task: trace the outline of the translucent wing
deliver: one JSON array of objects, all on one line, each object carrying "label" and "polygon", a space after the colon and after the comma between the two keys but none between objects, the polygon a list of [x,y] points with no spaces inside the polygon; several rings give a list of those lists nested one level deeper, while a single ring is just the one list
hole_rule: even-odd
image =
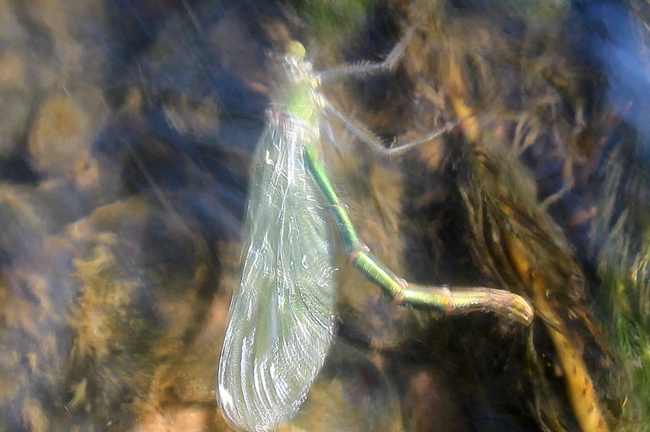
[{"label": "translucent wing", "polygon": [[332,340],[334,307],[336,298],[329,233],[323,207],[318,205],[320,193],[304,163],[300,129],[288,115],[272,115],[270,123],[257,148],[246,223],[250,238],[244,261],[241,281],[231,303],[228,325],[219,367],[218,387],[222,413],[238,427],[249,430],[269,430],[290,418],[303,402],[315,377],[322,366]]}]

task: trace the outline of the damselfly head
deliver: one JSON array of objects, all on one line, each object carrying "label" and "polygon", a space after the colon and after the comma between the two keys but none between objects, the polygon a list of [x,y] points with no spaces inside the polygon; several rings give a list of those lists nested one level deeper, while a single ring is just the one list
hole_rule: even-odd
[{"label": "damselfly head", "polygon": [[287,55],[294,58],[299,60],[303,60],[306,54],[306,50],[303,44],[295,40],[291,40],[287,45]]},{"label": "damselfly head", "polygon": [[304,45],[296,40],[292,40],[287,44],[286,48],[285,63],[286,61],[287,74],[291,82],[296,83],[304,83],[315,89],[321,84],[317,74],[313,72],[313,67],[311,62],[305,60],[306,52]]}]

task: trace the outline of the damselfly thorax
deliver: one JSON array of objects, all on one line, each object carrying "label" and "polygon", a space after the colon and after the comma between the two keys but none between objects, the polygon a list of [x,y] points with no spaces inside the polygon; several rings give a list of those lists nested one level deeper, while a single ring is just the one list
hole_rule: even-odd
[{"label": "damselfly thorax", "polygon": [[304,121],[288,112],[282,105],[275,105],[266,110],[266,116],[268,123],[268,127],[277,131],[276,133],[281,134],[283,139],[293,148],[298,147],[306,143],[317,143],[320,139],[320,133],[318,121],[312,120],[311,124]]},{"label": "damselfly thorax", "polygon": [[287,48],[288,52],[283,58],[282,64],[284,71],[285,82],[286,88],[282,90],[283,96],[286,100],[282,104],[289,115],[305,122],[305,127],[317,129],[317,125],[311,122],[317,120],[319,111],[321,113],[325,106],[325,101],[319,92],[321,85],[321,79],[319,75],[314,72],[312,63],[305,59],[305,48],[298,42],[292,41]]}]

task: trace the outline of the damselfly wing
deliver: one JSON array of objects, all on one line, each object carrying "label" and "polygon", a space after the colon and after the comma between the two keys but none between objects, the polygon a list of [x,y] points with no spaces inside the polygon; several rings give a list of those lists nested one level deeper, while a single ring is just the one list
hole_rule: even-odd
[{"label": "damselfly wing", "polygon": [[332,341],[336,295],[330,236],[320,192],[305,164],[302,140],[318,140],[318,130],[305,128],[301,121],[285,113],[270,112],[269,122],[256,151],[245,227],[249,236],[249,243],[244,252],[241,282],[233,298],[229,313],[229,321],[220,362],[218,387],[222,411],[227,419],[239,427],[248,430],[271,429],[290,418],[303,402],[318,372],[322,366]]}]

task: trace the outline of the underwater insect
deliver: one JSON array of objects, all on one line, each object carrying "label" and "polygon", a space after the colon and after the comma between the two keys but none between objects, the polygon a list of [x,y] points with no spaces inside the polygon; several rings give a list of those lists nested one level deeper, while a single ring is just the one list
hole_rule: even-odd
[{"label": "underwater insect", "polygon": [[524,298],[507,291],[487,288],[466,288],[450,290],[446,287],[424,287],[411,284],[400,278],[375,258],[355,230],[345,205],[338,196],[319,158],[320,130],[327,113],[334,115],[360,140],[387,154],[398,154],[418,142],[386,150],[337,111],[317,90],[321,82],[335,77],[382,72],[391,69],[404,53],[407,35],[381,63],[347,67],[317,74],[304,58],[304,47],[297,42],[291,42],[283,64],[289,85],[283,100],[269,111],[269,122],[256,150],[245,225],[249,238],[244,250],[241,280],[232,300],[218,374],[218,395],[223,416],[238,428],[249,430],[269,430],[290,419],[300,407],[323,363],[330,347],[335,329],[336,282],[327,211],[331,211],[351,262],[371,281],[377,285],[398,304],[449,314],[466,313],[472,311],[491,311],[527,324],[533,319],[533,308]]}]

